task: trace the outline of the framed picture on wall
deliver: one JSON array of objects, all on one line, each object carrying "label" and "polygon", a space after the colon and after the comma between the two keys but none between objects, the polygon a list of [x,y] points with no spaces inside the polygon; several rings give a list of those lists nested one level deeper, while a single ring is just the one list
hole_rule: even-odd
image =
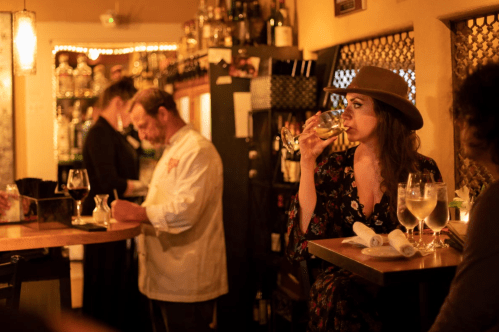
[{"label": "framed picture on wall", "polygon": [[366,1],[368,0],[335,0],[335,16],[343,15],[344,14],[351,13],[363,10],[366,8]]}]

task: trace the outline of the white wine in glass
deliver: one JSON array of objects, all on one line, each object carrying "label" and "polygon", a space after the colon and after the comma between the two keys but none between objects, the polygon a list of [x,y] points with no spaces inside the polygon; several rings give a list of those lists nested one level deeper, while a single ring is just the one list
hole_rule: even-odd
[{"label": "white wine in glass", "polygon": [[440,232],[446,225],[449,219],[449,214],[447,192],[447,187],[445,183],[435,183],[435,187],[437,198],[437,202],[435,208],[425,220],[426,225],[434,232],[434,238],[432,242],[428,245],[428,249],[433,250],[439,248],[449,247],[444,243],[440,239]]},{"label": "white wine in glass", "polygon": [[[337,110],[331,110],[320,114],[318,118],[318,123],[314,129],[318,137],[325,140],[340,134],[345,130],[341,119],[341,115],[344,111],[342,108]],[[298,139],[300,135],[293,135],[288,128],[282,126],[281,133],[281,137],[283,145],[291,154],[299,149],[299,143]]]},{"label": "white wine in glass", "polygon": [[433,174],[417,172],[417,173],[409,173],[406,189],[406,205],[410,212],[419,219],[419,240],[414,246],[419,249],[426,249],[426,245],[423,240],[424,219],[432,212],[435,207],[437,202],[436,195],[436,191],[434,187],[434,183]]},{"label": "white wine in glass", "polygon": [[418,219],[411,213],[407,207],[406,202],[406,189],[407,183],[398,183],[397,204],[397,217],[400,224],[406,228],[407,235],[406,236],[410,243],[415,243],[413,232],[414,228],[418,225]]}]

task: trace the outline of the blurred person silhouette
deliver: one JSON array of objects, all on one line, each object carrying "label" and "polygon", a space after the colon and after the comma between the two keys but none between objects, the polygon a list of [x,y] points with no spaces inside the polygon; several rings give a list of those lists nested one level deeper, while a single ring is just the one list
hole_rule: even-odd
[{"label": "blurred person silhouette", "polygon": [[486,167],[495,180],[478,196],[471,210],[463,254],[463,261],[459,264],[448,295],[430,331],[434,332],[485,331],[499,331],[499,226],[496,209],[499,204],[499,138],[499,117],[497,97],[499,90],[499,63],[490,63],[477,69],[464,80],[455,95],[453,115],[458,130],[464,156]]}]

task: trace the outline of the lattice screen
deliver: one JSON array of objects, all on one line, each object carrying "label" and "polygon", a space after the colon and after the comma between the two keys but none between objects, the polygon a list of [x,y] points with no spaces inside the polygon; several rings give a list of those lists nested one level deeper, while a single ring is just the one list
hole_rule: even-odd
[{"label": "lattice screen", "polygon": [[[413,31],[405,31],[398,33],[392,34],[379,37],[355,42],[341,46],[332,84],[336,87],[345,88],[349,85],[359,69],[363,66],[369,65],[376,66],[392,70],[400,75],[404,77],[409,86],[409,98],[414,104],[416,95],[415,76],[414,43]],[[346,135],[342,134],[338,139],[332,149],[334,151],[340,151],[357,144],[348,141]],[[345,104],[344,99],[340,95],[331,94],[331,104],[333,108],[341,108]]]},{"label": "lattice screen", "polygon": [[[463,20],[452,22],[453,50],[453,85],[455,91],[465,78],[477,67],[485,64],[490,61],[499,61],[499,12],[494,14],[478,16]],[[484,168],[463,157],[461,153],[461,149],[458,132],[455,130],[454,140],[455,152],[455,174],[456,188],[460,188],[466,185],[475,197],[484,185],[486,185],[493,181],[489,172]]]}]

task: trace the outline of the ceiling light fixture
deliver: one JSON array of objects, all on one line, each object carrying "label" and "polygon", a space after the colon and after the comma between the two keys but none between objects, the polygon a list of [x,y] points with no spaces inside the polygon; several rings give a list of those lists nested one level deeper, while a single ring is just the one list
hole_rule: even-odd
[{"label": "ceiling light fixture", "polygon": [[37,37],[36,30],[35,12],[29,11],[26,10],[26,0],[24,0],[24,10],[15,12],[13,14],[13,51],[14,73],[16,76],[32,75],[36,74]]}]

